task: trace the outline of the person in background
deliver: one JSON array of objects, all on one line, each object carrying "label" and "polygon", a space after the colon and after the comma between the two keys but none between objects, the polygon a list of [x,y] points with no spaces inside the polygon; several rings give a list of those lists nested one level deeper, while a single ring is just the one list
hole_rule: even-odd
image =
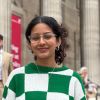
[{"label": "person in background", "polygon": [[4,89],[3,98],[2,100],[86,100],[86,97],[84,89],[80,75],[76,72],[70,69],[65,65],[63,65],[63,61],[65,56],[65,52],[67,44],[66,42],[67,32],[61,25],[59,25],[57,21],[52,17],[42,16],[37,16],[39,17],[35,17],[29,24],[26,30],[25,34],[27,41],[28,46],[32,53],[34,58],[33,62],[30,63],[25,65],[25,66],[15,69],[10,75],[7,81]]},{"label": "person in background", "polygon": [[9,53],[4,51],[3,48],[3,37],[0,33],[0,100],[1,100],[3,91],[4,85],[8,77],[8,76],[13,69],[12,62],[12,55]]},{"label": "person in background", "polygon": [[83,83],[85,87],[87,98],[89,100],[96,100],[97,86],[96,84],[91,81],[88,77],[88,72],[87,67],[83,66],[80,70],[79,72],[82,78],[83,82]]},{"label": "person in background", "polygon": [[80,72],[83,82],[83,83],[85,86],[85,88],[87,88],[89,80],[88,78],[88,74],[87,67],[86,68],[85,66],[81,68],[79,72]]}]

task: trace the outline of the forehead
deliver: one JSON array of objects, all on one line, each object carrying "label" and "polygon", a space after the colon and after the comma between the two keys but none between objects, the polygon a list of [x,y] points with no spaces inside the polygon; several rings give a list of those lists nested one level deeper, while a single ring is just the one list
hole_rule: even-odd
[{"label": "forehead", "polygon": [[38,33],[51,32],[52,32],[52,31],[51,27],[44,23],[39,23],[32,28],[32,32],[37,33]]}]

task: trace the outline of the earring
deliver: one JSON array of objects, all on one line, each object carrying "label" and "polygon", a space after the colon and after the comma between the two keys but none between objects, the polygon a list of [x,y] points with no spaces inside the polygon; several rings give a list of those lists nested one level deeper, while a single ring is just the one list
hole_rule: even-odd
[{"label": "earring", "polygon": [[58,48],[59,51],[59,47],[61,46],[56,47]]},{"label": "earring", "polygon": [[59,51],[59,46],[60,48],[59,44],[56,48],[57,51]]}]

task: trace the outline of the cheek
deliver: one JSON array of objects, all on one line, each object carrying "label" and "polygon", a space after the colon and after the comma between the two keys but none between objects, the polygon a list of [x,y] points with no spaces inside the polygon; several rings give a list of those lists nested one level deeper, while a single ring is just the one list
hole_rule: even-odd
[{"label": "cheek", "polygon": [[56,43],[52,43],[51,46],[51,48],[54,52],[57,47],[57,44]]},{"label": "cheek", "polygon": [[30,44],[31,47],[35,47],[37,45],[34,43],[30,43]]},{"label": "cheek", "polygon": [[37,45],[33,44],[30,45],[32,50],[33,52],[35,50]]}]

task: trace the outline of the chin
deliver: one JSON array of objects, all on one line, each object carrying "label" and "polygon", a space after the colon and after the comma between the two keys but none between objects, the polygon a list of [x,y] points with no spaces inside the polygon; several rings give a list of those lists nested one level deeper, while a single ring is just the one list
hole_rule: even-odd
[{"label": "chin", "polygon": [[36,56],[41,59],[48,59],[50,55],[46,54],[43,54]]}]

